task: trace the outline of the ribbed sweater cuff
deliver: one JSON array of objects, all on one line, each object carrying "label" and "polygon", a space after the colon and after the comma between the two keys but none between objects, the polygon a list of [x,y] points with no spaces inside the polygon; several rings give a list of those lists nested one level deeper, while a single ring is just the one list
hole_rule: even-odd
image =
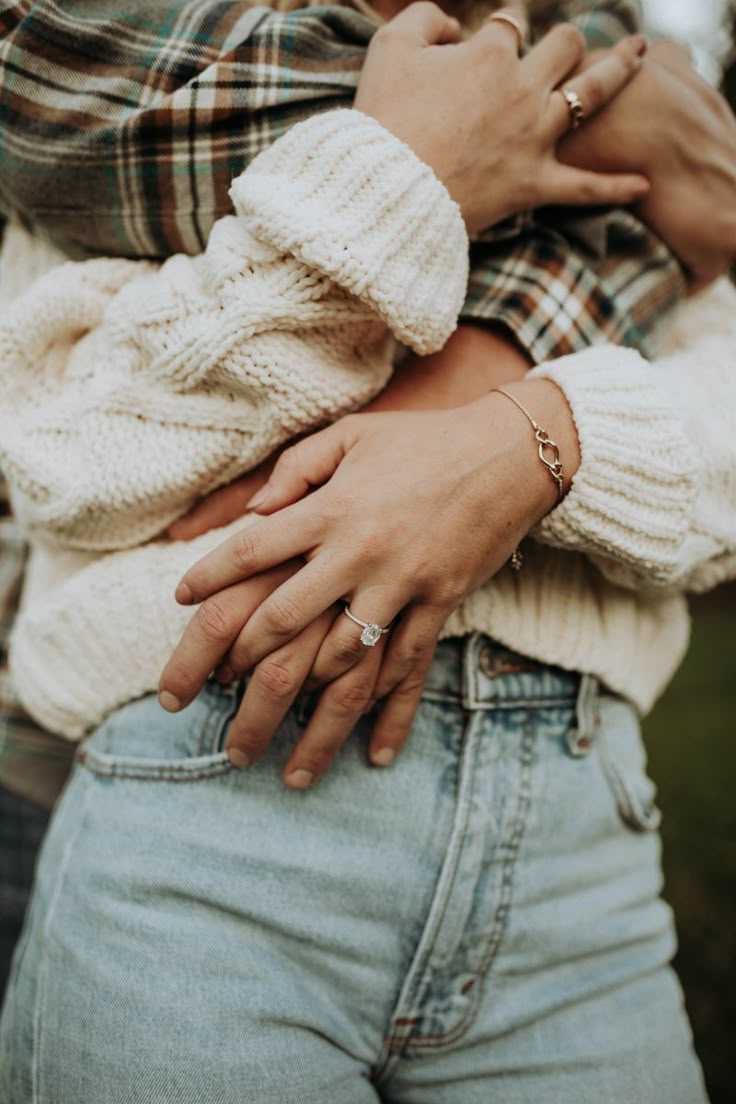
[{"label": "ribbed sweater cuff", "polygon": [[468,274],[468,240],[460,210],[433,172],[403,143],[370,117],[350,108],[328,112],[299,123],[253,161],[247,170],[233,182],[230,194],[237,212],[258,237],[323,273],[375,310],[396,337],[422,355],[441,348],[455,327],[464,298]]},{"label": "ribbed sweater cuff", "polygon": [[[554,380],[567,397],[578,432],[582,460],[568,496],[536,528],[532,535],[547,544],[598,556],[628,567],[654,585],[663,585],[676,577],[697,487],[697,456],[687,440],[683,425],[655,383],[651,367],[637,352],[605,346],[547,363],[532,371],[528,377]],[[618,574],[615,568],[605,573],[612,577]]]}]

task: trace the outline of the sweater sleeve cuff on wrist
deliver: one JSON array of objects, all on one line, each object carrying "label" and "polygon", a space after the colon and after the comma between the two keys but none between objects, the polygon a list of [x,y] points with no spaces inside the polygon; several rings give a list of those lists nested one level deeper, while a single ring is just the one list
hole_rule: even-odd
[{"label": "sweater sleeve cuff on wrist", "polygon": [[656,385],[650,366],[636,351],[609,346],[602,346],[534,368],[527,378],[552,379],[564,393],[572,411],[579,438],[582,461],[566,499],[535,527],[532,535],[544,543],[598,557],[605,574],[614,581],[629,582],[639,574],[655,586],[675,581],[697,487],[698,459],[681,422]]},{"label": "sweater sleeve cuff on wrist", "polygon": [[293,127],[271,147],[259,155],[231,187],[231,197],[237,212],[258,237],[324,274],[374,310],[398,339],[422,355],[440,349],[454,330],[465,293],[468,271],[468,240],[460,209],[431,170],[403,143],[373,119],[351,108],[322,113]]}]

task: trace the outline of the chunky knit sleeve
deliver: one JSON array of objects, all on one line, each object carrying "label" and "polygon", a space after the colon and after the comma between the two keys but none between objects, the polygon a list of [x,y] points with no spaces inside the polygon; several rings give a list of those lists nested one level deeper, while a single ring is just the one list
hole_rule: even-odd
[{"label": "chunky knit sleeve", "polygon": [[41,278],[0,316],[0,462],[11,484],[15,511],[26,530],[46,541],[88,552],[130,547],[158,534],[202,495],[255,466],[283,442],[362,406],[384,387],[392,371],[389,331],[421,354],[441,347],[454,329],[467,282],[467,238],[460,210],[432,172],[411,150],[372,119],[354,110],[325,113],[296,126],[259,157],[232,185],[236,214],[218,220],[202,256],[173,256],[161,266],[122,260],[98,260],[62,265]]},{"label": "chunky knit sleeve", "polygon": [[610,581],[627,587],[706,590],[736,575],[736,435],[733,430],[734,397],[736,392],[736,289],[725,279],[682,308],[664,355],[650,365],[633,351],[602,347],[538,367],[529,376],[551,379],[563,390],[571,407],[579,437],[582,461],[566,500],[540,523],[533,534],[544,543],[588,554]]}]

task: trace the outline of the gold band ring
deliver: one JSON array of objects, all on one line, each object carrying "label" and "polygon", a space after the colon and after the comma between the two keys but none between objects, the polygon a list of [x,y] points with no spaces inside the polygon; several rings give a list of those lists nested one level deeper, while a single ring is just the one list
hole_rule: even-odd
[{"label": "gold band ring", "polygon": [[504,12],[496,12],[489,17],[485,22],[494,22],[492,21],[502,22],[510,26],[515,31],[518,42],[518,52],[521,54],[525,46],[526,37],[525,33],[525,29],[520,19],[511,14]]},{"label": "gold band ring", "polygon": [[571,89],[558,89],[565,100],[567,105],[570,117],[571,129],[575,129],[579,128],[585,119],[585,112],[581,101],[577,93]]}]

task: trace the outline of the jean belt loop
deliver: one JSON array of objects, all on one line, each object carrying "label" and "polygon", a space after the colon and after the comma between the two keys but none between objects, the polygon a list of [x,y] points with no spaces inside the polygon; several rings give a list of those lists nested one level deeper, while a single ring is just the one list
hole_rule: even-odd
[{"label": "jean belt loop", "polygon": [[581,675],[576,704],[575,715],[575,725],[566,733],[566,741],[570,754],[576,757],[581,757],[587,755],[591,749],[595,732],[598,722],[598,700],[599,684],[595,676],[586,673]]},{"label": "jean belt loop", "polygon": [[480,702],[480,694],[478,682],[478,659],[481,648],[482,634],[476,631],[468,635],[464,640],[462,667],[462,683],[461,692],[463,708],[467,710],[473,710],[478,709]]}]

